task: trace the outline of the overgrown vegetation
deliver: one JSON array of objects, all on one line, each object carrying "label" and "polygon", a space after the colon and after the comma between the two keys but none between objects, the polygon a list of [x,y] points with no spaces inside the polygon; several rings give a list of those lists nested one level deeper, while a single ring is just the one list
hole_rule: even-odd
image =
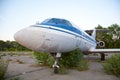
[{"label": "overgrown vegetation", "polygon": [[48,66],[52,67],[52,66],[54,63],[54,59],[53,58],[50,54],[42,52],[34,52],[33,54],[36,59],[36,62],[41,65],[44,66]]},{"label": "overgrown vegetation", "polygon": [[[79,49],[77,49],[75,50],[67,53],[63,53],[59,62],[60,67],[59,72],[62,73],[67,73],[67,69],[72,68],[82,71],[83,70],[87,70],[88,68],[88,61],[82,59],[83,57],[83,55]],[[54,60],[52,56],[46,53],[44,53],[34,52],[34,55],[37,61],[37,63],[42,64],[40,65],[44,65],[47,66],[45,65],[52,67],[53,63],[54,65]]]},{"label": "overgrown vegetation", "polygon": [[32,51],[19,44],[15,41],[6,41],[0,40],[0,51]]},{"label": "overgrown vegetation", "polygon": [[9,61],[8,63],[8,61],[4,61],[1,57],[0,62],[0,80],[4,80],[4,76],[7,69]]},{"label": "overgrown vegetation", "polygon": [[[103,48],[120,48],[119,44],[120,46],[120,25],[116,24],[111,24],[113,25],[108,26],[108,28],[104,28],[103,26],[99,25],[95,28],[97,29],[110,30],[110,31],[105,32],[107,31],[103,32],[97,32],[96,36],[96,40],[99,41],[104,41],[105,43],[105,47]],[[98,46],[98,48],[99,48],[99,47]]]},{"label": "overgrown vegetation", "polygon": [[103,67],[106,73],[115,75],[119,77],[120,77],[120,54],[116,54],[114,55],[113,55],[109,58],[105,64],[103,64]]},{"label": "overgrown vegetation", "polygon": [[79,50],[81,49],[77,49],[75,50],[70,52],[64,53],[62,55],[60,62],[60,64],[64,65],[65,67],[70,68],[77,67],[80,63],[80,62],[83,57],[83,55],[81,51]]},{"label": "overgrown vegetation", "polygon": [[[87,70],[88,68],[88,61],[83,59],[83,55],[81,51],[79,50],[81,49],[77,49],[70,52],[64,53],[63,53],[60,61],[60,65],[62,65],[62,67],[67,69],[71,68],[76,69],[80,71]],[[65,69],[65,71],[66,71],[66,70]],[[63,70],[63,72],[64,72],[64,71]]]}]

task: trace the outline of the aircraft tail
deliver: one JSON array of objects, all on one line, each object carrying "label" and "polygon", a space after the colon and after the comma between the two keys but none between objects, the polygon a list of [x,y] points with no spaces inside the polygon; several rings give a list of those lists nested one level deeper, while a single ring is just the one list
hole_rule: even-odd
[{"label": "aircraft tail", "polygon": [[94,29],[92,35],[90,35],[94,38],[92,39],[96,39],[96,29]]}]

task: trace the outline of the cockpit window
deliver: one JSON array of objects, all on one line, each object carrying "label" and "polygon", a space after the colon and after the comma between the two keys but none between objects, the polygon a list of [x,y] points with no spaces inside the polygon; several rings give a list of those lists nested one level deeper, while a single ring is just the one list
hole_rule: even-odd
[{"label": "cockpit window", "polygon": [[48,19],[42,22],[41,24],[46,24],[44,23],[53,24],[59,24],[67,26],[72,26],[72,24],[68,21],[64,19],[60,19],[52,18],[53,19]]}]

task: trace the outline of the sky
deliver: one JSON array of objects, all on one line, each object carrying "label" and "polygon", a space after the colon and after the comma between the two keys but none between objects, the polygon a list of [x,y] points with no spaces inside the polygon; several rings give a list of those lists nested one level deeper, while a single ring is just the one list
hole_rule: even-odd
[{"label": "sky", "polygon": [[97,24],[99,24],[104,27],[107,27],[111,25],[116,23],[116,24],[120,25],[120,0],[0,0],[0,40],[14,40],[14,37],[13,37],[15,33],[16,32],[21,29],[29,26],[30,25],[34,24],[37,22],[41,22],[46,19],[55,17],[56,18],[63,18],[68,20],[72,22],[82,29],[85,30],[93,29],[99,25]]}]

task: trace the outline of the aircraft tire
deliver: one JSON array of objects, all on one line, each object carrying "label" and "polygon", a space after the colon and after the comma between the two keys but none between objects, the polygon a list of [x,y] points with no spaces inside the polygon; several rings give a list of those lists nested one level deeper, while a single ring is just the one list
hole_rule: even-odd
[{"label": "aircraft tire", "polygon": [[54,73],[57,74],[59,72],[59,68],[58,67],[54,67]]}]

